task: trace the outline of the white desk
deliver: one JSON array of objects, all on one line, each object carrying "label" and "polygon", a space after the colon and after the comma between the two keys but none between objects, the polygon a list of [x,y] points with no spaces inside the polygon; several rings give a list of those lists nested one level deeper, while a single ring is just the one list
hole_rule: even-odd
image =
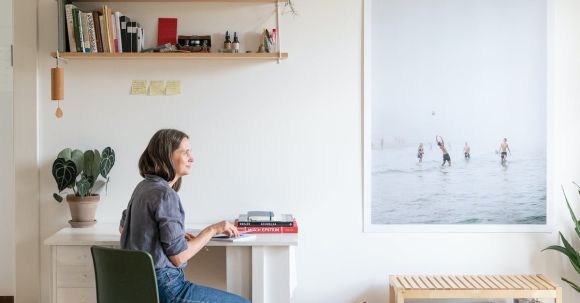
[{"label": "white desk", "polygon": [[[298,234],[259,234],[255,239],[246,241],[232,242],[210,241],[207,246],[224,246],[226,250],[226,279],[227,291],[248,298],[254,303],[290,303],[296,283],[296,278],[294,258],[294,249],[298,242]],[[90,246],[94,245],[114,247],[119,247],[120,236],[117,224],[98,224],[90,228],[64,228],[45,240],[43,244],[51,246],[52,298],[52,303],[67,303],[96,302],[95,282]],[[187,225],[186,229],[199,229],[205,227],[201,225]]]}]

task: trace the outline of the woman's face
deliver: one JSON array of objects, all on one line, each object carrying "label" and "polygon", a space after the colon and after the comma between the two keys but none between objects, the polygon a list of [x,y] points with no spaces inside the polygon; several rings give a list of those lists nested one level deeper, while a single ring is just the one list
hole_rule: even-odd
[{"label": "woman's face", "polygon": [[172,159],[176,175],[176,178],[178,178],[189,174],[193,160],[191,152],[191,146],[188,138],[184,138],[181,142],[179,148],[172,153]]}]

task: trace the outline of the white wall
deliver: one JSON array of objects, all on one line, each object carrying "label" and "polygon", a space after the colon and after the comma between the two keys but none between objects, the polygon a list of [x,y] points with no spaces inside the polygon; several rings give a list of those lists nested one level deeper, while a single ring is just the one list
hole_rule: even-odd
[{"label": "white wall", "polygon": [[4,176],[3,180],[0,184],[0,196],[2,200],[0,204],[0,222],[3,222],[3,227],[0,231],[0,243],[2,243],[0,250],[0,296],[13,296],[15,291],[15,276],[14,215],[14,173],[13,150],[13,79],[11,61],[11,55],[12,33],[13,26],[12,21],[12,1],[3,1],[0,5],[0,124],[0,170]]},{"label": "white wall", "polygon": [[[15,144],[16,154],[35,147],[36,127],[38,121],[40,228],[30,232],[36,225],[18,221],[17,238],[38,243],[66,224],[69,217],[67,207],[53,202],[51,195],[56,188],[49,171],[52,160],[61,148],[68,146],[83,148],[113,146],[117,152],[117,162],[112,172],[109,193],[99,208],[97,218],[101,222],[116,222],[139,178],[136,165],[138,157],[155,130],[162,127],[175,127],[190,133],[196,161],[192,175],[185,179],[181,193],[188,222],[210,222],[251,209],[271,209],[277,212],[292,212],[299,218],[301,234],[297,255],[299,283],[294,302],[386,302],[388,274],[501,273],[546,272],[556,280],[568,266],[556,253],[540,253],[541,249],[557,241],[556,233],[544,234],[501,233],[497,234],[404,233],[362,234],[361,108],[362,38],[362,1],[348,0],[294,1],[299,13],[298,17],[284,16],[282,37],[290,58],[278,65],[270,62],[144,61],[72,61],[65,66],[66,100],[63,105],[64,119],[56,120],[53,115],[56,106],[50,100],[49,69],[54,63],[47,54],[56,48],[56,1],[39,0],[38,108],[23,96],[15,97],[15,104],[22,98],[28,101],[17,109],[17,118],[24,118],[14,129],[23,131]],[[574,31],[580,26],[580,7],[574,0],[556,0],[555,97],[555,185],[580,179],[577,136],[578,92],[580,38]],[[184,93],[178,97],[132,97],[127,94],[131,79],[181,79]],[[17,261],[17,272],[24,275],[34,271],[34,252],[41,248],[42,302],[48,301],[48,248],[28,242],[33,266]],[[19,192],[17,196],[17,218],[28,211],[35,216],[35,193]],[[570,231],[570,223],[556,188],[553,199],[558,229]],[[36,289],[34,281],[28,284],[17,277],[17,290],[25,285]],[[232,19],[215,17],[213,25],[226,24]],[[35,79],[27,79],[20,84],[35,87]],[[567,290],[565,302],[574,302],[573,293]],[[37,120],[31,121],[32,112],[39,114]]]}]

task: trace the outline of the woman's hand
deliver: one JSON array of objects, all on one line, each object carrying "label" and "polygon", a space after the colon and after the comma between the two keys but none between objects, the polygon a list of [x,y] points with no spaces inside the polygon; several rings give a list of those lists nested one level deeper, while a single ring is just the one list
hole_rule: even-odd
[{"label": "woman's hand", "polygon": [[237,237],[240,235],[238,229],[231,223],[226,221],[222,221],[208,226],[204,229],[195,237],[191,234],[187,233],[186,232],[184,236],[187,241],[187,249],[174,256],[169,256],[170,261],[176,266],[181,266],[185,262],[191,258],[205,246],[211,240],[212,236],[217,234],[224,233],[232,237]]},{"label": "woman's hand", "polygon": [[224,233],[231,237],[238,237],[240,236],[239,232],[235,226],[231,223],[225,220],[214,224],[209,227],[214,233],[214,235],[222,233]]}]

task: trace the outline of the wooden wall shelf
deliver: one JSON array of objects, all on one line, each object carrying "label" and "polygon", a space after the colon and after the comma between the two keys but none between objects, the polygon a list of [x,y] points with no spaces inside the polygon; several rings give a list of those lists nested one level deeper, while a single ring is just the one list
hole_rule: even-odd
[{"label": "wooden wall shelf", "polygon": [[[288,53],[96,53],[60,52],[59,57],[66,59],[81,59],[85,60],[100,59],[170,59],[185,59],[224,60],[284,60],[288,58]],[[56,58],[56,52],[52,52],[50,56]]]},{"label": "wooden wall shelf", "polygon": [[289,0],[108,0],[104,1],[94,0],[73,0],[73,2],[105,2],[109,3],[122,2],[209,2],[240,3],[273,3],[277,2],[282,3],[287,3]]}]

